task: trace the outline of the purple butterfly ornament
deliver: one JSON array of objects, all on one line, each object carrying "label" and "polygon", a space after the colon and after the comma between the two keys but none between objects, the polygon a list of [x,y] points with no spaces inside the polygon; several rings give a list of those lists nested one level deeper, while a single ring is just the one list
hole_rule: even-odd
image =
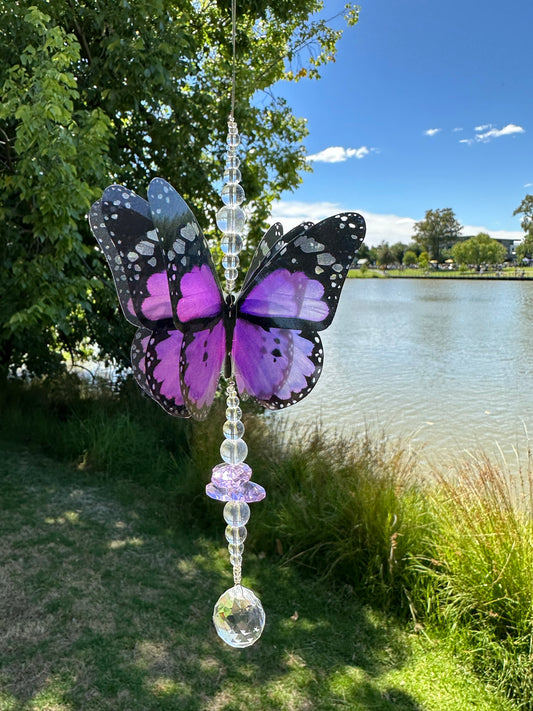
[{"label": "purple butterfly ornament", "polygon": [[239,395],[249,395],[266,408],[281,409],[302,400],[314,388],[323,367],[323,349],[319,334],[333,319],[345,278],[365,234],[365,221],[359,213],[341,213],[314,224],[305,222],[284,235],[279,223],[269,229],[259,244],[239,295],[223,295],[209,248],[193,212],[169,183],[157,177],[149,185],[148,202],[123,186],[111,185],[91,208],[89,223],[110,267],[124,317],[137,328],[131,350],[133,374],[141,388],[173,416],[205,418],[215,396],[223,368],[225,377],[234,376]]}]

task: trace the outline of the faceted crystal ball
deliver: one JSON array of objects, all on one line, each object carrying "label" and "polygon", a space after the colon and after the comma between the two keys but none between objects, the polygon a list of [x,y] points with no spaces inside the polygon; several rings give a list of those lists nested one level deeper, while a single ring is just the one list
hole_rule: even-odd
[{"label": "faceted crystal ball", "polygon": [[240,585],[236,585],[223,593],[218,600],[214,607],[213,620],[217,633],[225,643],[234,648],[244,648],[253,645],[261,635],[265,624],[265,614],[261,602],[252,590]]}]

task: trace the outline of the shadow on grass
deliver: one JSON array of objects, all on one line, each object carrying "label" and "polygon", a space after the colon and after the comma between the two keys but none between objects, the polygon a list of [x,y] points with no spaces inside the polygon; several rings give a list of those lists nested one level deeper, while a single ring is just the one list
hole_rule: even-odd
[{"label": "shadow on grass", "polygon": [[211,624],[212,607],[219,594],[232,584],[224,543],[222,516],[220,543],[191,537],[187,532],[169,533],[156,523],[148,502],[116,499],[109,490],[60,465],[0,444],[1,514],[0,651],[0,708],[4,711],[68,710],[159,711],[219,711],[306,709],[324,710],[337,708],[415,711],[421,708],[411,696],[386,684],[386,672],[400,668],[407,660],[405,636],[383,618],[360,606],[348,590],[335,593],[267,560],[245,559],[245,582],[260,595],[268,617],[263,638],[253,648],[232,651],[219,640]]}]

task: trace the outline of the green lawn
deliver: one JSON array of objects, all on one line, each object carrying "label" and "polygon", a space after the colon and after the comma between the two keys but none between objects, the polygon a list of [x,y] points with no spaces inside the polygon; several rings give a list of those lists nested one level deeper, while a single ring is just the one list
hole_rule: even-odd
[{"label": "green lawn", "polygon": [[1,509],[0,584],[0,711],[267,711],[330,710],[344,708],[353,711],[504,711],[512,707],[500,697],[493,695],[437,640],[428,638],[423,630],[404,629],[384,616],[360,605],[349,588],[334,590],[315,580],[305,579],[273,558],[245,554],[244,581],[260,595],[268,617],[263,638],[251,649],[237,651],[225,647],[213,630],[210,618],[214,601],[231,582],[223,535],[222,506],[213,502],[213,515],[220,515],[220,540],[213,541],[188,529],[172,531],[144,490],[109,480],[103,483],[82,471],[51,460],[29,450],[0,442]]}]

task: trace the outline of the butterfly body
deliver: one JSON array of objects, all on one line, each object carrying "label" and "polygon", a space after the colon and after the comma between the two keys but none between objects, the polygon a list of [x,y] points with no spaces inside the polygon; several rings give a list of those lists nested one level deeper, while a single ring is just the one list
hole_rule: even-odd
[{"label": "butterfly body", "polygon": [[365,232],[364,219],[355,213],[342,213],[316,224],[304,223],[284,235],[279,224],[272,226],[263,238],[253,258],[240,294],[223,295],[209,249],[195,216],[175,190],[166,182],[156,177],[149,186],[147,202],[123,186],[111,185],[91,210],[90,224],[111,268],[120,303],[126,319],[138,327],[132,345],[132,367],[137,383],[171,415],[204,418],[214,398],[220,376],[235,378],[240,395],[249,395],[266,407],[279,410],[304,398],[314,387],[322,370],[323,350],[318,332],[329,326],[334,315],[344,280]]}]

